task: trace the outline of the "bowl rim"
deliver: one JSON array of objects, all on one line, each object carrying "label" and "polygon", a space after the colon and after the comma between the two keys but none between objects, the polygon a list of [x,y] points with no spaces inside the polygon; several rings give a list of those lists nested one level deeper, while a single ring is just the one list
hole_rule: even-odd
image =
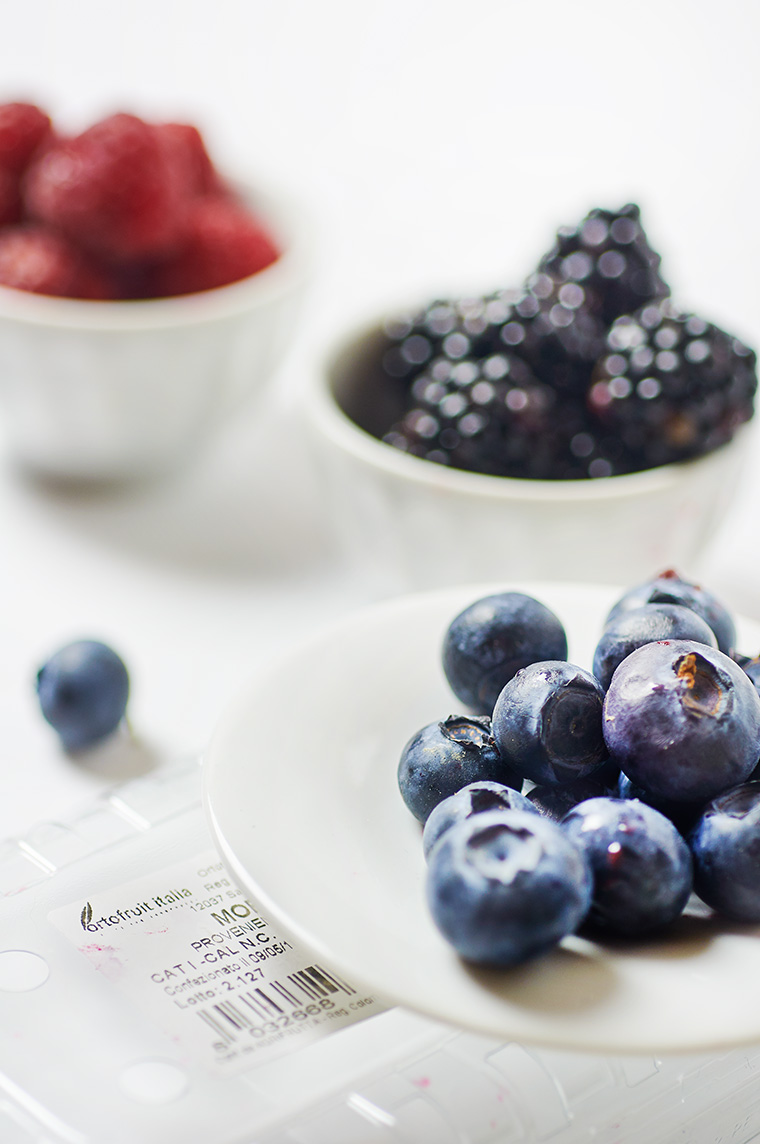
[{"label": "bowl rim", "polygon": [[104,300],[77,299],[38,294],[0,284],[0,322],[16,322],[65,330],[84,330],[104,333],[127,330],[148,330],[181,327],[228,318],[252,310],[261,304],[274,301],[300,287],[309,275],[315,254],[316,226],[307,207],[284,190],[254,176],[232,177],[228,181],[269,225],[281,244],[281,253],[273,263],[247,278],[219,287],[191,294],[152,299]]},{"label": "bowl rim", "polygon": [[646,497],[688,482],[694,470],[720,466],[726,453],[744,451],[755,418],[739,426],[731,440],[711,451],[694,458],[632,473],[593,479],[561,480],[544,480],[487,475],[440,465],[395,449],[361,427],[346,414],[335,399],[332,379],[339,359],[350,349],[356,348],[379,331],[383,321],[376,318],[372,323],[365,322],[324,349],[316,368],[310,372],[305,394],[304,409],[313,429],[333,445],[365,466],[400,481],[441,494],[459,495],[488,501],[577,503],[600,502]]}]

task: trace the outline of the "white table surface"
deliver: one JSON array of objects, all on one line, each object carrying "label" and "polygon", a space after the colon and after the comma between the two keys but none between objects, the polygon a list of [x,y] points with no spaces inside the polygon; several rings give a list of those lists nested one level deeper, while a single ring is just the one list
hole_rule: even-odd
[{"label": "white table surface", "polygon": [[[201,751],[225,705],[271,654],[371,597],[371,590],[342,559],[329,538],[329,514],[293,426],[300,384],[322,346],[343,329],[401,300],[518,284],[548,246],[559,223],[576,221],[591,207],[637,200],[668,279],[682,303],[760,346],[760,240],[757,48],[760,9],[744,0],[642,0],[630,7],[605,2],[398,0],[382,3],[234,0],[102,4],[102,0],[29,0],[4,12],[0,44],[0,98],[32,98],[74,130],[115,109],[197,122],[221,165],[251,171],[305,199],[319,223],[321,252],[308,309],[264,409],[233,424],[183,474],[162,483],[110,494],[78,494],[34,484],[0,456],[0,719],[3,747],[0,837],[22,834],[38,821],[66,815],[103,789],[163,758]],[[103,637],[125,655],[134,683],[129,713],[135,736],[78,760],[65,757],[35,706],[34,673],[44,657],[64,641],[84,635]],[[731,606],[760,619],[757,451],[734,507],[696,573]]]}]

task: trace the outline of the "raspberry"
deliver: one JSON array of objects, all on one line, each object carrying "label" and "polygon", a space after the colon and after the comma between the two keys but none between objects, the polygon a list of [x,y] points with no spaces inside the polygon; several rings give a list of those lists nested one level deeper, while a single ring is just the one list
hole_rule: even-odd
[{"label": "raspberry", "polygon": [[182,165],[171,150],[163,146],[154,128],[133,115],[117,114],[99,122],[79,136],[54,146],[32,165],[27,175],[25,198],[29,214],[55,228],[93,254],[104,259],[132,261],[166,255],[179,245],[190,199],[182,184]]},{"label": "raspberry", "polygon": [[95,266],[64,238],[39,226],[27,225],[5,229],[0,235],[0,284],[34,293],[84,299],[107,299],[117,297],[116,287],[106,272]]},{"label": "raspberry", "polygon": [[151,282],[153,297],[188,294],[218,287],[240,280],[258,272],[276,260],[279,253],[270,235],[243,205],[229,199],[215,196],[197,200],[191,207],[183,245],[175,256],[155,267]]},{"label": "raspberry", "polygon": [[15,102],[0,105],[0,167],[18,174],[26,167],[35,151],[51,131],[51,122],[49,117],[35,105],[21,102]]},{"label": "raspberry", "polygon": [[18,175],[13,171],[0,165],[0,226],[5,226],[20,222],[22,216],[21,195]]},{"label": "raspberry", "polygon": [[629,204],[616,211],[593,209],[578,226],[561,228],[558,232],[554,248],[541,260],[540,269],[566,282],[581,284],[586,294],[586,303],[608,326],[620,315],[632,313],[647,301],[666,296],[671,292],[659,274],[660,258],[650,246],[640,222],[640,210],[635,204]]},{"label": "raspberry", "polygon": [[588,396],[589,407],[597,423],[616,434],[633,457],[633,468],[648,468],[696,456],[712,450],[731,439],[739,425],[751,418],[757,382],[754,353],[732,336],[697,316],[680,313],[668,299],[641,307],[634,315],[621,317],[612,327],[607,338],[607,352],[595,368]]},{"label": "raspberry", "polygon": [[182,179],[187,192],[194,195],[203,195],[223,191],[223,182],[215,169],[199,130],[193,125],[172,122],[155,125],[155,131],[162,146],[172,154],[172,161],[181,166],[183,172]]}]

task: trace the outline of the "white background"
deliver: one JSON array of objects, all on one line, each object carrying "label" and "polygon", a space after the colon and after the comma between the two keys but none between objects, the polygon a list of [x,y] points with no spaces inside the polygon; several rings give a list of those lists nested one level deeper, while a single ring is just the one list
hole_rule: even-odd
[{"label": "white background", "polygon": [[[197,122],[219,164],[281,185],[307,203],[319,226],[320,258],[307,312],[264,410],[232,426],[179,478],[151,487],[87,496],[36,485],[0,459],[0,837],[22,833],[39,820],[64,815],[104,787],[164,756],[202,749],[223,707],[268,657],[370,595],[332,547],[327,527],[329,512],[288,429],[300,379],[332,336],[400,300],[519,284],[550,243],[558,224],[577,221],[591,206],[637,201],[674,293],[683,304],[760,346],[758,7],[747,0],[642,0],[627,6],[608,0],[351,3],[347,0],[205,0],[129,0],[27,0],[5,8],[0,39],[0,98],[38,101],[69,131],[116,110]],[[83,759],[66,758],[36,710],[33,681],[39,662],[61,642],[83,635],[103,637],[121,651],[131,668],[133,742],[122,740]],[[703,579],[732,606],[760,618],[758,469],[755,464],[705,562]]]}]

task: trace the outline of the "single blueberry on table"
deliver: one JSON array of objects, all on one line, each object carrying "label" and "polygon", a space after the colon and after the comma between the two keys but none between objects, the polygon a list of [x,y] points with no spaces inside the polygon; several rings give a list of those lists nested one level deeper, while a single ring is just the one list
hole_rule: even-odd
[{"label": "single blueberry on table", "polygon": [[451,715],[444,720],[427,725],[414,734],[402,750],[397,773],[400,793],[409,810],[423,823],[437,804],[473,781],[491,780],[521,790],[522,780],[503,760],[491,735],[491,721],[488,717]]},{"label": "single blueberry on table", "polygon": [[490,781],[480,781],[469,784],[436,805],[426,820],[422,837],[423,853],[427,859],[433,847],[446,831],[457,822],[489,810],[501,810],[514,809],[535,813],[533,806],[524,795],[512,788],[503,784]]},{"label": "single blueberry on table", "polygon": [[442,658],[444,673],[455,695],[472,711],[490,716],[500,691],[519,669],[539,660],[565,659],[567,655],[567,638],[563,625],[553,612],[533,597],[517,592],[504,592],[482,598],[464,609],[451,623],[444,636]]},{"label": "single blueberry on table", "polygon": [[694,860],[694,888],[698,896],[717,912],[739,921],[760,923],[760,782],[753,781],[734,787],[709,802],[688,838]]},{"label": "single blueberry on table", "polygon": [[49,658],[37,673],[36,688],[43,716],[59,735],[64,747],[71,751],[83,750],[113,734],[125,715],[129,693],[129,674],[121,657],[106,644],[93,640],[79,640],[64,646]]},{"label": "single blueberry on table", "polygon": [[594,798],[577,805],[563,819],[561,827],[585,853],[592,871],[594,884],[588,923],[606,932],[628,937],[636,937],[669,924],[683,912],[692,888],[692,862],[688,846],[670,821],[651,807],[638,801],[607,798]]},{"label": "single blueberry on table", "polygon": [[565,661],[551,660],[534,663],[517,672],[501,691],[493,711],[492,732],[501,755],[519,774],[539,784],[563,783],[591,774],[607,757],[602,728],[604,692],[596,679],[587,671]]},{"label": "single blueberry on table", "polygon": [[512,966],[545,953],[580,925],[590,907],[592,880],[585,856],[558,825],[535,813],[516,810],[496,810],[479,813],[452,826],[432,849],[429,859],[426,887],[429,909],[439,930],[465,960],[485,965]]},{"label": "single blueberry on table", "polygon": [[605,628],[623,612],[649,604],[672,604],[685,606],[698,614],[714,632],[719,649],[729,656],[733,653],[736,642],[736,631],[733,619],[727,608],[707,589],[683,579],[673,570],[668,570],[650,580],[627,591],[617,602],[610,611],[605,622]]},{"label": "single blueberry on table", "polygon": [[728,788],[744,782],[755,768],[760,752],[760,697],[744,670],[720,651],[692,641],[670,640],[643,645],[621,662],[613,677],[604,702],[604,736],[611,757],[635,785],[643,787],[655,797],[684,802],[707,801]]},{"label": "single blueberry on table", "polygon": [[592,668],[594,675],[604,689],[608,688],[615,670],[629,654],[644,644],[669,639],[687,639],[717,647],[717,641],[714,633],[705,620],[692,610],[682,605],[662,604],[648,604],[637,608],[621,611],[605,628],[595,649]]}]

